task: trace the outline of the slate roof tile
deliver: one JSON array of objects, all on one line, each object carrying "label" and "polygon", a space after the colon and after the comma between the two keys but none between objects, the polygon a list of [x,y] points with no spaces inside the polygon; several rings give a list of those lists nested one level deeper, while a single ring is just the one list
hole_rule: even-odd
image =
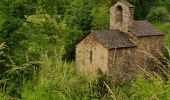
[{"label": "slate roof tile", "polygon": [[134,21],[133,26],[129,27],[129,31],[136,35],[138,37],[153,36],[158,36],[163,35],[163,33],[157,29],[152,26],[148,21],[144,20],[140,21]]},{"label": "slate roof tile", "polygon": [[118,30],[93,30],[92,32],[96,40],[102,44],[108,49],[121,48],[126,48],[135,47],[137,46],[134,42],[130,40],[128,36],[124,33]]}]

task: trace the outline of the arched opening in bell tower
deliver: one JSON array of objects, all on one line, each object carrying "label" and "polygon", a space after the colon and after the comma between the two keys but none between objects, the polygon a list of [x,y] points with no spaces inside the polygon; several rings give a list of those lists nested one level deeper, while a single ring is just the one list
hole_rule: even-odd
[{"label": "arched opening in bell tower", "polygon": [[115,15],[116,13],[115,18],[116,16],[115,21],[118,23],[122,23],[123,21],[123,9],[120,5],[116,7],[116,11]]}]

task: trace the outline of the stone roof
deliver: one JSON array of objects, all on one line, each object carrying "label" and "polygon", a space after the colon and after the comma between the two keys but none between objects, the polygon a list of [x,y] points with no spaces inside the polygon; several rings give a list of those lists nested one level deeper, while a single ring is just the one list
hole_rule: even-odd
[{"label": "stone roof", "polygon": [[120,2],[127,6],[131,8],[134,8],[135,6],[124,0],[120,0]]},{"label": "stone roof", "polygon": [[133,33],[134,34],[139,37],[152,36],[158,36],[163,35],[163,33],[157,29],[152,26],[148,21],[142,20],[144,21],[134,21],[133,26],[129,27],[129,31]]},{"label": "stone roof", "polygon": [[93,34],[95,39],[103,45],[108,49],[121,48],[125,48],[136,47],[137,45],[129,39],[127,35],[124,33],[118,30],[95,30],[91,31]]}]

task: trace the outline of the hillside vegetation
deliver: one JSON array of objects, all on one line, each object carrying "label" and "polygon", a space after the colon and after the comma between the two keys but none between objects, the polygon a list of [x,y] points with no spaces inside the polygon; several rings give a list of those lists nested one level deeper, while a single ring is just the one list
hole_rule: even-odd
[{"label": "hillside vegetation", "polygon": [[136,6],[135,15],[135,20],[142,20],[146,19],[153,23],[154,26],[165,33],[165,41],[164,39],[165,48],[163,52],[165,56],[164,60],[161,62],[164,69],[164,74],[162,75],[152,74],[145,71],[135,80],[128,83],[117,86],[113,86],[110,82],[107,76],[100,73],[97,80],[92,80],[88,77],[83,75],[78,75],[76,74],[74,58],[75,45],[76,41],[82,37],[89,29],[108,29],[109,25],[109,7],[116,1],[112,0],[0,0],[0,73],[0,99],[5,100],[87,100],[104,99],[108,100],[112,99],[117,100],[145,100],[149,99],[164,100],[170,100],[170,76],[169,69],[170,63],[168,59],[170,58],[170,14],[170,0],[127,0]]}]

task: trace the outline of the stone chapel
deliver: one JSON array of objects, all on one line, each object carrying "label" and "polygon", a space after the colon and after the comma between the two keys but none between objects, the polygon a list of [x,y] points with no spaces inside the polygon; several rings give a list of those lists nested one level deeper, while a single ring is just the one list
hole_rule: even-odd
[{"label": "stone chapel", "polygon": [[110,29],[106,30],[92,30],[90,31],[83,37],[80,40],[76,45],[76,68],[78,72],[85,73],[89,75],[94,75],[97,71],[99,69],[104,73],[105,73],[112,78],[113,82],[117,83],[126,81],[131,80],[137,73],[141,72],[137,70],[141,68],[153,71],[158,70],[155,59],[160,59],[161,57],[161,53],[163,46],[163,42],[164,34],[158,30],[153,27],[148,21],[144,20],[135,21],[134,18],[134,12],[135,6],[134,6],[125,0],[118,0],[118,2],[113,5],[110,9]]}]

